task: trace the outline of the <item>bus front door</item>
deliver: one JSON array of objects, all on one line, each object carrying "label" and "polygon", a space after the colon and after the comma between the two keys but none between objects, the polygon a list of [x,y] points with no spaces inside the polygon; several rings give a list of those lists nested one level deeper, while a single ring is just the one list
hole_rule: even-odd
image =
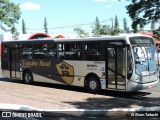
[{"label": "bus front door", "polygon": [[10,78],[20,78],[20,48],[10,48],[10,53],[9,57],[10,55],[10,61],[9,59],[10,63]]},{"label": "bus front door", "polygon": [[106,49],[106,88],[111,89],[117,90],[121,90],[125,91],[126,89],[126,71],[127,59],[126,61],[127,55],[127,48],[121,45],[115,45],[113,46],[108,46]]}]

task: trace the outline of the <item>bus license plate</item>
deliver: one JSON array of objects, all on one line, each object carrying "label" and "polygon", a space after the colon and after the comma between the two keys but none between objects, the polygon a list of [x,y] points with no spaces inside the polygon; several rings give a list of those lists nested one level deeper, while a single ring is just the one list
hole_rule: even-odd
[{"label": "bus license plate", "polygon": [[153,87],[152,85],[148,85],[147,88],[149,89]]}]

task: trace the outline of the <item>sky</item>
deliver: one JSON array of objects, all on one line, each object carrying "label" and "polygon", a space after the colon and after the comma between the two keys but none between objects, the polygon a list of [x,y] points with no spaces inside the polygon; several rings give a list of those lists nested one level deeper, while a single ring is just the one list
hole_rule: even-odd
[{"label": "sky", "polygon": [[127,22],[129,29],[131,24],[131,20],[128,15],[125,6],[131,3],[126,0],[121,0],[121,2],[118,2],[118,0],[10,0],[10,1],[20,5],[21,13],[21,17],[18,24],[16,26],[20,33],[22,32],[22,20],[23,18],[27,29],[27,33],[44,32],[44,18],[46,17],[49,34],[61,34],[74,33],[74,28],[79,27],[83,28],[87,33],[91,32],[91,28],[97,16],[102,25],[111,25],[112,21],[111,22],[111,18],[115,19],[115,15],[117,15],[119,22],[120,29],[121,28],[123,28],[123,21],[124,17],[126,18],[128,22]]}]

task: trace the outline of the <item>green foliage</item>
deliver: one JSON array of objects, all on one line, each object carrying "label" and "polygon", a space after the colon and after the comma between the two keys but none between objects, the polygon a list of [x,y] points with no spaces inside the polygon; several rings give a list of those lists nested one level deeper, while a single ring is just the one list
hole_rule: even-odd
[{"label": "green foliage", "polygon": [[159,29],[153,30],[153,37],[157,39],[157,37],[160,41],[160,27]]},{"label": "green foliage", "polygon": [[151,24],[151,29],[152,31],[155,30],[155,24],[157,23],[153,22]]},{"label": "green foliage", "polygon": [[119,23],[117,15],[115,17],[115,24],[114,28],[116,29],[119,28]]},{"label": "green foliage", "polygon": [[127,31],[128,29],[127,25],[127,21],[125,17],[123,20],[123,23],[124,31]]},{"label": "green foliage", "polygon": [[82,28],[78,27],[76,28],[74,28],[74,32],[76,32],[79,36],[80,37],[87,36],[89,34],[85,32]]},{"label": "green foliage", "polygon": [[12,34],[12,39],[17,40],[19,35],[19,33],[18,33],[16,28],[14,27],[13,26],[10,30],[10,31]]},{"label": "green foliage", "polygon": [[122,30],[118,28],[113,28],[108,25],[102,25],[100,31],[100,35],[119,35],[117,34],[122,33]]},{"label": "green foliage", "polygon": [[17,35],[17,31],[15,26],[16,22],[17,24],[20,17],[21,13],[20,10],[19,5],[15,4],[16,3],[11,2],[8,0],[0,0],[0,28],[5,31],[10,31],[12,34]]},{"label": "green foliage", "polygon": [[98,36],[100,35],[100,26],[101,28],[100,23],[98,17],[96,17],[96,19],[92,27],[92,31],[93,35]]},{"label": "green foliage", "polygon": [[118,28],[113,28],[115,29],[111,30],[111,35],[119,35],[117,34],[122,33],[122,30]]},{"label": "green foliage", "polygon": [[101,25],[100,32],[99,30],[101,36],[102,35],[109,35],[111,33],[109,32],[110,26],[108,25]]},{"label": "green foliage", "polygon": [[126,7],[128,11],[129,16],[130,16],[133,21],[132,23],[132,27],[135,31],[137,30],[137,26],[139,25],[144,27],[145,25],[149,23],[156,22],[160,19],[160,1],[158,0],[127,0],[133,2]]},{"label": "green foliage", "polygon": [[22,34],[27,34],[25,23],[23,18],[22,20]]},{"label": "green foliage", "polygon": [[47,21],[46,16],[44,19],[44,31],[47,35],[48,34]]},{"label": "green foliage", "polygon": [[[106,35],[117,35],[123,31],[119,28],[119,25],[118,18],[119,17],[115,16],[115,28],[114,26],[110,27],[109,25],[101,25],[97,16],[96,19],[93,26],[92,25],[92,30],[93,36]],[[113,20],[112,18],[112,22],[113,24]]]}]

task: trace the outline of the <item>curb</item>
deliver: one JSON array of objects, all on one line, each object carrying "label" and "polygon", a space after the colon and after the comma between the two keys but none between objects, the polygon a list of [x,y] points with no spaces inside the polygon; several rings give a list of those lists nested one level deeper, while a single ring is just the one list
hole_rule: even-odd
[{"label": "curb", "polygon": [[152,107],[147,107],[131,108],[121,108],[105,109],[75,109],[77,108],[73,109],[75,108],[69,109],[62,109],[64,110],[60,109],[55,109],[57,110],[53,109],[48,109],[50,110],[45,109],[41,109],[29,106],[30,105],[24,105],[12,104],[8,104],[0,103],[0,109],[3,110],[13,110],[28,111],[73,111],[86,112],[84,111],[88,112],[86,111],[99,112],[103,112],[107,111],[112,112],[121,112],[119,111],[123,112],[121,111],[128,112],[132,112],[136,111],[134,112],[138,111],[136,112],[145,111],[160,111],[160,106]]},{"label": "curb", "polygon": [[10,116],[15,117],[15,116],[18,117],[17,115],[21,115],[19,116],[22,117],[22,115],[26,115],[27,118],[27,115],[34,117],[113,117],[120,118],[136,116],[142,116],[146,117],[147,116],[158,117],[160,112],[160,106],[154,107],[148,107],[134,108],[130,108],[106,109],[70,109],[63,109],[51,110],[35,108],[27,105],[8,104],[7,104],[0,103],[0,110],[2,113],[2,118],[3,116],[4,112],[6,116],[7,113],[10,113]]},{"label": "curb", "polygon": [[40,109],[26,105],[22,105],[12,104],[8,104],[0,103],[0,110],[12,110],[25,111],[42,111],[44,110]]}]

